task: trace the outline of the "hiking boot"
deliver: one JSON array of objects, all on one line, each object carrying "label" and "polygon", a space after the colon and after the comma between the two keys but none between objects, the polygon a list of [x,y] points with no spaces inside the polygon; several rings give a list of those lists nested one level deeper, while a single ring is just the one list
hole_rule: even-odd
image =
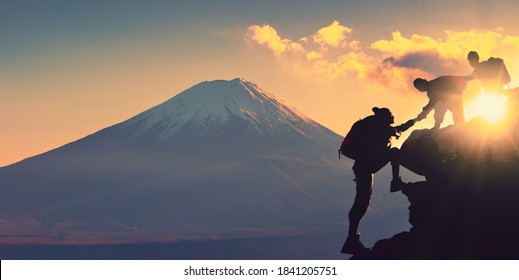
[{"label": "hiking boot", "polygon": [[360,239],[360,235],[358,232],[354,237],[348,236],[348,237],[345,242],[341,251],[341,253],[345,254],[349,254],[356,255],[368,253],[371,251],[367,248],[361,243]]},{"label": "hiking boot", "polygon": [[397,192],[402,190],[405,185],[408,185],[402,181],[400,176],[396,179],[394,179],[391,181],[390,188],[390,192]]}]

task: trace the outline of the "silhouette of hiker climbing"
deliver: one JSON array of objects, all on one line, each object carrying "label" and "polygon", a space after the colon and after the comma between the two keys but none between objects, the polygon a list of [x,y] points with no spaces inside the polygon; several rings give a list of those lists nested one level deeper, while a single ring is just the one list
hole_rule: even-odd
[{"label": "silhouette of hiker climbing", "polygon": [[512,81],[503,60],[504,59],[491,57],[486,61],[480,62],[479,54],[475,51],[470,51],[467,56],[468,61],[470,65],[474,68],[473,72],[469,75],[464,77],[467,81],[475,79],[480,80],[485,91],[486,92],[490,92],[499,93],[503,92],[503,87]]},{"label": "silhouette of hiker climbing", "polygon": [[394,117],[388,108],[382,108],[374,107],[372,110],[374,114],[358,121],[354,124],[344,139],[339,152],[355,161],[352,169],[355,175],[356,187],[356,194],[354,202],[349,214],[349,229],[348,236],[341,252],[347,254],[360,254],[370,251],[360,241],[360,236],[358,229],[360,221],[366,212],[368,208],[372,192],[373,178],[373,174],[377,172],[384,167],[387,163],[391,161],[393,179],[391,183],[390,191],[393,192],[401,190],[404,184],[399,175],[399,150],[396,148],[391,148],[391,137],[399,137],[401,133],[413,126],[416,121],[410,120],[403,124],[395,127],[391,126],[394,122]]},{"label": "silhouette of hiker climbing", "polygon": [[462,77],[452,76],[442,76],[430,81],[420,78],[415,79],[413,83],[416,89],[422,92],[427,92],[427,96],[429,97],[429,101],[420,114],[416,117],[415,121],[417,122],[427,117],[431,110],[435,110],[434,116],[435,122],[433,130],[438,130],[443,122],[445,114],[448,110],[452,112],[454,123],[459,124],[465,122],[463,110],[463,100],[462,95],[467,83]]},{"label": "silhouette of hiker climbing", "polygon": [[486,61],[480,62],[479,54],[475,51],[470,51],[467,56],[468,62],[474,69],[470,75],[463,77],[468,81],[476,79],[480,81],[484,91],[487,94],[496,94],[503,93],[508,99],[509,108],[511,108],[511,112],[517,117],[519,114],[519,87],[515,88],[510,88],[509,83],[511,82],[511,78],[505,64],[503,59],[499,58],[491,57]]}]

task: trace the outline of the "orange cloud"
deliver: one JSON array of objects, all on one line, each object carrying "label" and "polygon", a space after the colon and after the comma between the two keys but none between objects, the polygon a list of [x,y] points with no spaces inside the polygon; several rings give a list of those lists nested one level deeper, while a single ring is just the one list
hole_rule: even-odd
[{"label": "orange cloud", "polygon": [[439,44],[439,52],[445,57],[449,56],[465,59],[468,52],[472,50],[477,50],[480,55],[484,57],[489,56],[497,50],[502,44],[502,39],[503,35],[501,30],[493,31],[474,31],[462,32],[458,32],[446,31],[447,37],[445,41]]},{"label": "orange cloud", "polygon": [[502,30],[482,31],[473,30],[462,32],[445,31],[445,39],[433,39],[432,37],[415,34],[406,39],[399,31],[393,32],[392,40],[378,40],[371,44],[370,48],[380,52],[383,57],[382,63],[376,67],[375,75],[368,75],[368,81],[386,85],[391,84],[393,88],[405,89],[401,83],[409,83],[415,77],[434,78],[441,75],[466,75],[472,70],[467,63],[466,56],[470,50],[477,50],[483,60],[491,56],[501,56],[512,52],[503,50],[507,46],[515,46],[516,51],[519,51],[519,42],[518,37],[504,36]]},{"label": "orange cloud", "polygon": [[426,72],[419,69],[403,68],[396,67],[388,61],[384,61],[381,63],[370,67],[366,73],[363,80],[369,85],[375,87],[379,87],[385,89],[391,89],[404,94],[411,92],[415,90],[412,84],[413,80],[418,77],[431,78]]},{"label": "orange cloud", "polygon": [[360,41],[354,40],[349,43],[349,47],[354,50],[359,50],[361,49],[360,45]]},{"label": "orange cloud", "polygon": [[330,26],[324,27],[320,29],[312,36],[313,40],[319,44],[324,47],[330,46],[338,48],[338,47],[342,47],[346,46],[346,38],[347,34],[351,33],[352,29],[348,27],[342,25],[335,19]]},{"label": "orange cloud", "polygon": [[322,60],[317,61],[313,64],[312,69],[317,73],[323,74],[327,77],[332,79],[339,77],[347,76],[352,74],[357,76],[359,79],[363,79],[369,70],[369,66],[372,62],[370,57],[365,54],[361,52],[350,52],[346,54],[338,57],[336,61],[332,61]]},{"label": "orange cloud", "polygon": [[409,38],[404,37],[397,31],[392,33],[392,40],[380,40],[376,41],[370,45],[371,49],[379,51],[385,54],[385,56],[394,56],[398,57],[403,56],[409,53],[430,52],[438,53],[443,58],[465,58],[466,54],[471,50],[476,50],[483,55],[488,55],[500,45],[500,40],[503,35],[497,31],[476,31],[460,32],[446,31],[447,36],[445,40],[438,39],[434,39],[428,36],[414,34]]},{"label": "orange cloud", "polygon": [[322,54],[319,53],[315,51],[310,51],[310,52],[306,54],[306,58],[309,60],[313,60],[320,59],[323,57]]},{"label": "orange cloud", "polygon": [[503,41],[503,45],[506,46],[510,46],[514,47],[519,48],[519,36],[506,36],[504,40]]},{"label": "orange cloud", "polygon": [[291,51],[300,52],[304,52],[304,49],[301,44],[292,41],[288,39],[282,39],[274,28],[269,25],[265,24],[262,26],[255,25],[247,27],[249,32],[246,37],[248,39],[261,45],[265,45],[272,50],[275,56],[279,56],[284,53]]},{"label": "orange cloud", "polygon": [[[346,38],[352,33],[352,29],[342,25],[336,20],[331,25],[321,28],[311,35],[299,39],[297,43],[289,39],[281,39],[274,28],[266,24],[261,27],[256,25],[249,27],[249,39],[272,50],[276,57],[288,52],[294,52],[304,55],[291,58],[293,63],[297,68],[333,79],[341,77],[354,77],[371,86],[380,86],[403,92],[414,90],[411,83],[417,76],[429,79],[442,75],[468,75],[472,69],[465,58],[470,50],[477,50],[483,60],[491,56],[501,56],[507,61],[515,60],[519,51],[519,36],[505,36],[502,30],[479,31],[475,30],[462,32],[446,31],[444,38],[435,38],[425,35],[414,34],[409,37],[405,37],[398,31],[393,32],[391,40],[377,40],[363,48],[359,40]],[[511,64],[507,64],[513,71],[515,66]]]},{"label": "orange cloud", "polygon": [[375,42],[370,45],[372,49],[380,51],[389,55],[400,56],[408,52],[413,51],[435,50],[437,47],[437,42],[428,36],[412,35],[410,39],[404,38],[399,31],[397,31],[392,33],[392,40],[380,40]]}]

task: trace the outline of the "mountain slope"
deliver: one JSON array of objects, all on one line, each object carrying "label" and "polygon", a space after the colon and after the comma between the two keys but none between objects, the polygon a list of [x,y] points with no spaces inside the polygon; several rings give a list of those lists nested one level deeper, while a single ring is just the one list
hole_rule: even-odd
[{"label": "mountain slope", "polygon": [[[312,133],[320,126],[290,106],[261,89],[256,85],[239,78],[229,81],[222,81],[204,82],[189,89],[169,100],[129,120],[122,125],[122,129],[134,126],[133,130],[135,138],[141,137],[150,131],[157,136],[156,142],[162,142],[183,129],[194,129],[202,136],[210,135],[214,136],[219,135],[215,128],[225,127],[225,123],[241,124],[242,131],[230,131],[237,133],[253,135],[264,135],[285,130],[292,130],[306,137],[317,136]],[[152,128],[160,127],[161,131],[158,135]]]}]

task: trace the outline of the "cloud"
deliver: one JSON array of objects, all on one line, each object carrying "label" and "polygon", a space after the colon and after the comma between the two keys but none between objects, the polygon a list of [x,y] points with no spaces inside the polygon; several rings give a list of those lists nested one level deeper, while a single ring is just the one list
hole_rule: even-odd
[{"label": "cloud", "polygon": [[508,36],[504,37],[500,29],[488,31],[479,31],[475,30],[459,32],[445,31],[445,38],[435,39],[429,36],[414,34],[407,38],[397,31],[392,33],[392,40],[377,40],[370,45],[371,49],[379,52],[383,58],[375,73],[384,79],[377,78],[373,75],[368,75],[368,81],[388,85],[390,76],[394,81],[390,83],[392,87],[401,90],[405,88],[401,83],[407,83],[415,77],[434,78],[443,75],[465,75],[472,71],[466,60],[467,53],[471,50],[476,50],[482,58],[505,55],[504,47],[508,45],[516,45],[516,51],[519,51],[519,40],[515,42],[515,37]]},{"label": "cloud", "polygon": [[360,45],[360,41],[356,40],[354,40],[349,43],[349,47],[354,50],[359,50],[361,49]]},{"label": "cloud", "polygon": [[431,78],[431,75],[421,69],[415,68],[404,68],[395,66],[391,60],[385,60],[380,63],[369,68],[362,80],[372,87],[376,87],[384,89],[391,89],[405,94],[415,90],[411,83],[416,77]]},{"label": "cloud", "polygon": [[312,60],[321,59],[323,56],[319,53],[315,51],[311,51],[305,55],[308,60]]},{"label": "cloud", "polygon": [[301,44],[292,41],[288,39],[282,39],[278,34],[276,30],[270,25],[265,24],[262,26],[254,25],[248,27],[248,33],[246,36],[247,39],[252,41],[260,45],[264,45],[273,51],[275,56],[279,56],[284,53],[292,51],[297,52],[304,52],[304,49]]},{"label": "cloud", "polygon": [[359,52],[350,52],[346,54],[338,57],[336,61],[319,60],[314,62],[312,68],[315,73],[322,74],[331,79],[351,75],[356,75],[360,80],[364,77],[366,72],[368,71],[368,67],[370,58],[363,53]]},{"label": "cloud", "polygon": [[428,36],[412,35],[410,39],[403,37],[400,32],[397,31],[392,33],[392,40],[379,40],[371,44],[371,48],[390,55],[393,56],[401,56],[410,51],[416,52],[423,51],[429,51],[437,49],[437,42]]},{"label": "cloud", "polygon": [[519,36],[506,36],[504,40],[503,41],[503,45],[508,47],[509,46],[517,48],[519,48]]},{"label": "cloud", "polygon": [[441,57],[439,53],[435,51],[426,51],[422,52],[413,52],[407,53],[399,57],[390,56],[386,58],[381,62],[390,64],[395,67],[411,69],[417,69],[425,71],[435,75],[441,75],[441,73],[456,71],[452,68],[461,68],[460,61],[450,58],[445,58]]},{"label": "cloud", "polygon": [[415,54],[434,54],[438,56],[437,61],[446,61],[454,59],[465,59],[467,53],[471,50],[477,50],[481,55],[485,56],[489,55],[501,45],[502,31],[474,31],[461,32],[445,31],[446,39],[433,39],[432,37],[414,34],[410,38],[406,38],[398,31],[392,33],[392,40],[380,40],[376,41],[370,45],[371,49],[381,52],[387,57],[394,57],[398,58]]},{"label": "cloud", "polygon": [[502,44],[503,30],[481,31],[471,30],[473,31],[460,32],[446,31],[447,38],[443,41],[440,41],[438,45],[440,54],[444,57],[455,57],[465,59],[468,52],[472,50],[477,50],[479,54],[485,57],[492,55]]},{"label": "cloud", "polygon": [[272,26],[265,24],[261,27],[256,25],[250,26],[248,36],[249,40],[271,49],[276,57],[289,53],[296,53],[301,55],[291,57],[293,63],[299,69],[309,70],[313,73],[333,79],[345,77],[355,78],[371,86],[382,87],[402,92],[413,90],[412,81],[417,77],[430,79],[443,75],[468,75],[472,69],[467,62],[466,56],[469,51],[476,50],[483,59],[493,56],[516,58],[515,52],[519,54],[519,36],[505,35],[502,29],[490,30],[474,30],[457,32],[446,30],[442,38],[435,38],[426,35],[414,34],[408,37],[404,36],[398,31],[392,32],[391,40],[376,40],[369,44],[363,44],[354,38],[349,38],[353,30],[335,20],[331,25],[319,29],[310,35],[302,38],[295,42],[289,39],[281,38]]},{"label": "cloud", "polygon": [[[374,67],[370,68],[365,77],[365,81],[385,87],[394,89],[400,92],[404,92],[413,91],[412,81],[418,77],[431,79],[441,75],[452,74],[457,74],[462,75],[463,73],[459,72],[458,68],[450,66],[456,65],[461,68],[460,62],[456,61],[452,61],[448,63],[435,51],[426,51],[420,52],[406,53],[399,57],[391,56],[384,59]],[[460,73],[455,73],[456,70]]]},{"label": "cloud", "polygon": [[330,26],[324,27],[320,29],[312,36],[313,40],[319,44],[323,47],[327,47],[329,46],[337,48],[346,46],[346,38],[347,34],[351,33],[352,29],[348,27],[342,25],[335,19]]}]

